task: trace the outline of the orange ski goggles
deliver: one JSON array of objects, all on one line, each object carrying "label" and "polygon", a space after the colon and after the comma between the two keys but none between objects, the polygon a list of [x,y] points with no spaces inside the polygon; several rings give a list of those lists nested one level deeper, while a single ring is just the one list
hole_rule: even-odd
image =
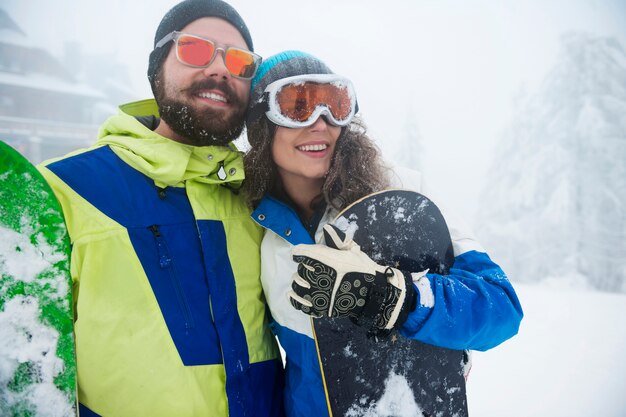
[{"label": "orange ski goggles", "polygon": [[358,110],[357,100],[353,85],[348,79],[332,74],[310,74],[284,78],[269,84],[265,90],[264,99],[267,103],[266,115],[270,121],[278,125],[291,128],[299,128],[312,125],[321,116],[325,116],[329,123],[336,126],[345,126],[349,124]]},{"label": "orange ski goggles", "polygon": [[255,74],[262,60],[260,56],[250,51],[234,47],[219,48],[214,41],[198,36],[177,31],[173,31],[164,37],[156,44],[155,49],[163,46],[170,41],[174,41],[175,45],[176,56],[179,62],[192,67],[201,68],[207,68],[213,61],[218,51],[222,52],[225,65],[232,76],[243,79],[251,79]]}]

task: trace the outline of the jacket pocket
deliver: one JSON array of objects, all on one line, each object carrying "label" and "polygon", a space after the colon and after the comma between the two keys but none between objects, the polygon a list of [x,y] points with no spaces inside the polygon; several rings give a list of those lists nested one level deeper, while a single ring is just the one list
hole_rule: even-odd
[{"label": "jacket pocket", "polygon": [[189,304],[186,299],[175,265],[173,261],[165,238],[161,233],[158,225],[152,225],[148,227],[153,235],[157,251],[159,267],[164,270],[167,270],[178,303],[185,321],[185,329],[191,329],[195,327],[195,325]]}]

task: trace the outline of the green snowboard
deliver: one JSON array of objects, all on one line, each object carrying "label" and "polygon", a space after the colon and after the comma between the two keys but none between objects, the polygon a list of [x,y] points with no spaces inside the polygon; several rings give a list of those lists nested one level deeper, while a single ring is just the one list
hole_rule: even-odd
[{"label": "green snowboard", "polygon": [[72,309],[72,286],[69,271],[70,243],[60,206],[48,184],[34,166],[11,147],[0,141],[0,416],[22,417],[27,416],[76,416],[76,369]]}]

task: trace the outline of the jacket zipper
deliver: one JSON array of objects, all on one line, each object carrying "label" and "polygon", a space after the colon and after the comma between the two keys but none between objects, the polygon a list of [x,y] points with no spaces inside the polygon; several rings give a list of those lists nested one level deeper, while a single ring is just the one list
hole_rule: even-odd
[{"label": "jacket zipper", "polygon": [[195,327],[191,311],[184,295],[180,281],[176,272],[165,240],[159,229],[158,225],[152,225],[148,227],[152,233],[156,243],[159,266],[163,269],[167,269],[169,273],[170,279],[174,288],[179,305],[183,313],[185,320],[185,329],[191,329]]}]

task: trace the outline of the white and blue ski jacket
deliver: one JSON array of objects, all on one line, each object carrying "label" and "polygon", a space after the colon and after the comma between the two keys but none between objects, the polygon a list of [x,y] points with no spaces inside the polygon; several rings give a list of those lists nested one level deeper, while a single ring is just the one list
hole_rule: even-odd
[{"label": "white and blue ski jacket", "polygon": [[[448,225],[453,243],[455,262],[448,275],[427,274],[415,282],[418,295],[417,306],[399,331],[402,335],[430,344],[453,349],[487,350],[514,336],[518,331],[523,312],[515,292],[502,269],[493,262],[463,224],[444,210],[437,200],[433,200],[441,210]],[[286,374],[284,404],[287,417],[329,416],[310,316],[294,309],[287,296],[297,265],[292,259],[291,250],[294,245],[315,243],[293,208],[270,196],[266,196],[251,216],[266,229],[261,248],[262,283],[273,319],[271,326],[286,354]],[[411,189],[426,195],[418,173],[411,171],[391,179],[395,188]],[[315,241],[320,241],[322,226],[336,217],[337,211],[327,209],[316,230]]]}]

